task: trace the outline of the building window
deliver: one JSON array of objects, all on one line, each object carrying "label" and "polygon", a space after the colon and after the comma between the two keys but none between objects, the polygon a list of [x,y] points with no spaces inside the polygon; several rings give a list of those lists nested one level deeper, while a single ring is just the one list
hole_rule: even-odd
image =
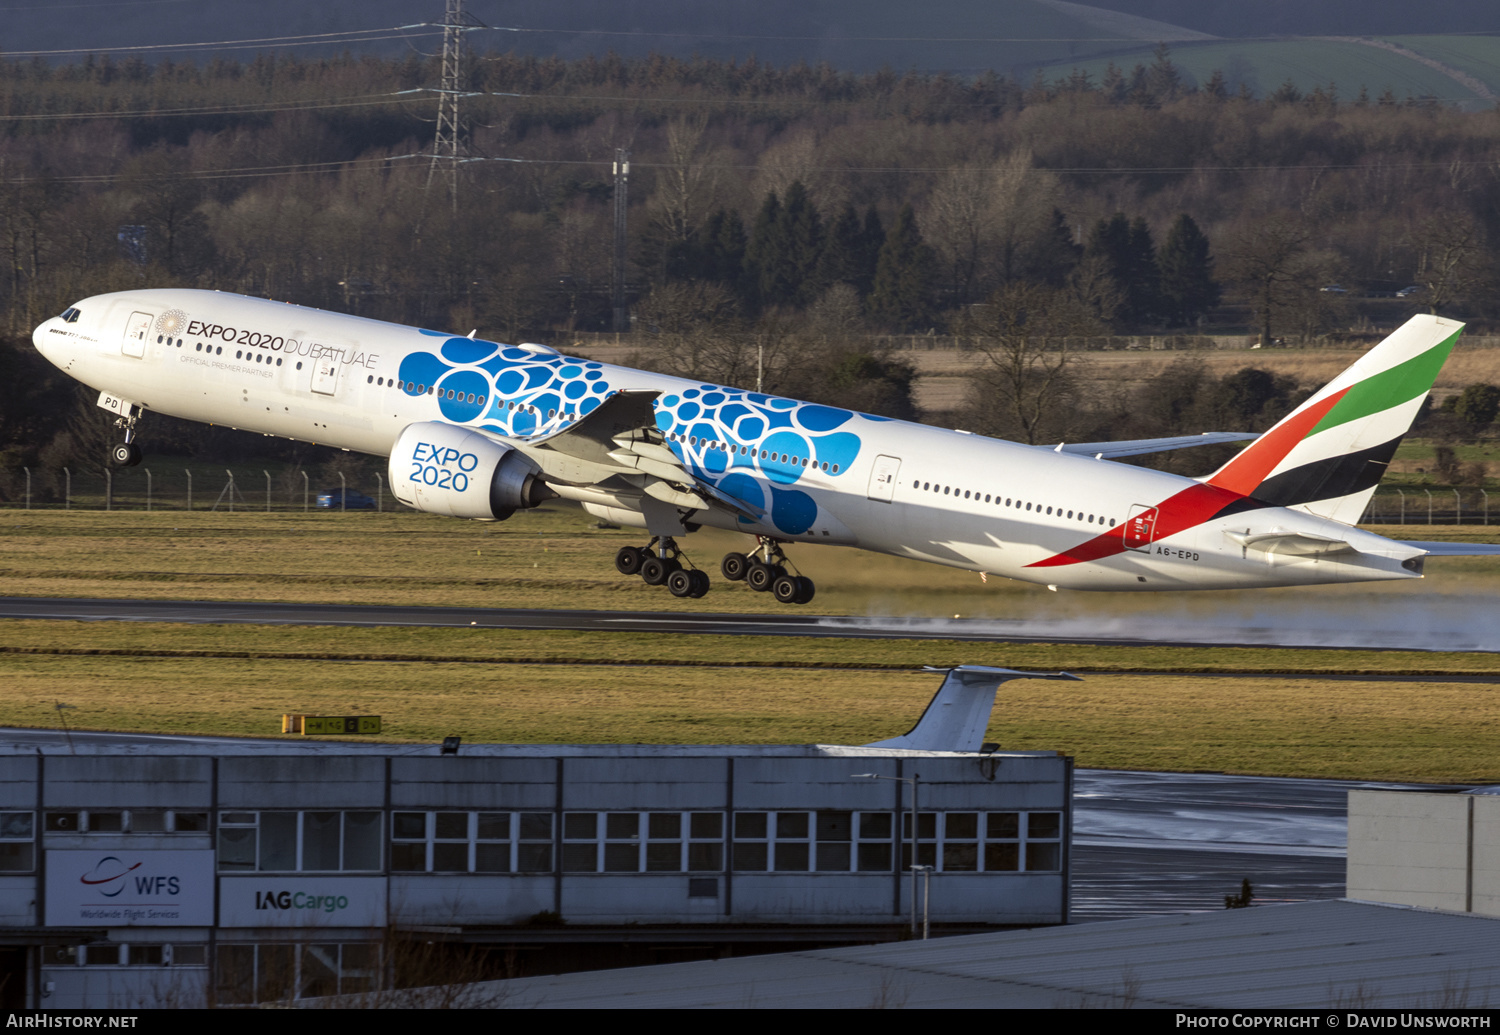
[{"label": "building window", "polygon": [[548,813],[478,812],[433,811],[427,812],[400,811],[392,814],[391,868],[393,872],[446,872],[475,873],[552,872],[552,815]]},{"label": "building window", "polygon": [[563,871],[576,873],[701,872],[721,872],[724,867],[724,814],[717,812],[612,812],[604,813],[565,813],[564,820]]},{"label": "building window", "polygon": [[738,871],[817,872],[889,872],[891,868],[893,816],[889,813],[862,813],[838,810],[824,810],[816,812],[741,812],[734,815],[733,869]]},{"label": "building window", "polygon": [[87,833],[91,834],[112,833],[150,833],[207,832],[207,813],[182,811],[90,809],[51,811],[45,813],[45,829],[50,833]]},{"label": "building window", "polygon": [[31,812],[8,811],[0,813],[0,872],[27,872],[35,869],[35,814]]},{"label": "building window", "polygon": [[215,988],[218,1002],[223,1005],[247,1005],[290,1001],[294,999],[355,994],[377,990],[380,986],[380,946],[374,943],[318,943],[310,944],[222,944],[216,949]]},{"label": "building window", "polygon": [[364,872],[381,870],[381,813],[329,810],[297,812],[225,812],[220,815],[218,846],[218,868],[220,872]]},{"label": "building window", "polygon": [[[939,813],[922,812],[918,818],[917,859],[919,865],[933,866],[940,872],[1055,872],[1061,868],[1061,812],[957,812]],[[901,854],[902,869],[911,866],[911,815],[903,816]]]}]

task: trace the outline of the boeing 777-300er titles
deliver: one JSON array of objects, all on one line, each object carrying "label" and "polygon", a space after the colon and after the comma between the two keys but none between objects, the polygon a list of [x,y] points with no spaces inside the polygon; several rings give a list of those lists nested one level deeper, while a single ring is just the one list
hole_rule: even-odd
[{"label": "boeing 777-300er titles", "polygon": [[[565,356],[537,344],[507,345],[210,290],[133,290],[87,298],[35,329],[33,342],[52,363],[95,390],[124,433],[114,462],[137,463],[136,424],[145,410],[388,457],[390,486],[396,498],[416,510],[489,521],[561,496],[603,520],[647,529],[649,544],[618,551],[616,568],[681,596],[702,597],[710,578],[683,555],[677,539],[705,525],[749,533],[755,548],[723,557],[721,573],[787,603],[806,603],[815,587],[789,565],[782,546],[793,542],[843,545],[1056,587],[1099,590],[1213,589],[1416,578],[1428,554],[1500,554],[1500,546],[1393,541],[1354,527],[1460,334],[1462,323],[1416,315],[1264,435],[1220,434],[1122,442],[1030,446]],[[1253,442],[1212,475],[1196,479],[1111,462],[1112,457],[1252,438]]]}]

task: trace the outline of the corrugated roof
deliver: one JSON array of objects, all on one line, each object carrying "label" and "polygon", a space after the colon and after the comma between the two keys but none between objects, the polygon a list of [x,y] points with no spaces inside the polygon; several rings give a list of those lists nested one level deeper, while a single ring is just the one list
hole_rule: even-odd
[{"label": "corrugated roof", "polygon": [[[58,753],[97,755],[182,755],[205,756],[257,755],[353,755],[407,757],[440,756],[440,744],[246,738],[85,732],[0,728],[0,754],[33,756],[39,748]],[[502,744],[464,741],[458,752],[463,757],[509,758],[598,757],[726,757],[975,758],[974,753],[850,745],[808,744],[777,745],[735,744],[578,744],[570,743]],[[996,751],[993,757],[1059,757],[1056,751],[1009,751]]]},{"label": "corrugated roof", "polygon": [[1500,919],[1341,900],[1154,918],[596,972],[488,983],[475,990],[484,1001],[512,1006],[596,1008],[864,1008],[880,1006],[1026,1008],[1142,1006],[1164,1008],[1405,1008],[1480,1007],[1500,1003]]}]

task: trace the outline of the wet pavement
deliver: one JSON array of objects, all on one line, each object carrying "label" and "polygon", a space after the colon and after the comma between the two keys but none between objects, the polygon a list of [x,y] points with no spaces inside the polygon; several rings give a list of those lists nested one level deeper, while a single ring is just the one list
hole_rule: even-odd
[{"label": "wet pavement", "polygon": [[1348,790],[1356,788],[1399,788],[1413,785],[1351,781],[1272,778],[1199,773],[1126,772],[1083,770],[1076,772],[1071,920],[1082,922],[1223,909],[1225,896],[1239,893],[1242,880],[1250,879],[1255,903],[1288,902],[1338,898],[1344,896]]}]

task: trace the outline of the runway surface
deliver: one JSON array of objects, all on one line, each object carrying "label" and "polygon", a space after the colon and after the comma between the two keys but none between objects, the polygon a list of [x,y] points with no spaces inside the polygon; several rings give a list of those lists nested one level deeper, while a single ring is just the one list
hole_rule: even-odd
[{"label": "runway surface", "polygon": [[[1429,633],[1413,644],[1388,636],[1375,643],[1364,637],[1319,636],[1315,643],[1232,623],[1188,635],[1144,638],[1127,634],[1118,622],[1108,631],[1086,636],[1070,634],[1079,625],[1097,628],[1097,623],[972,619],[830,616],[792,612],[783,615],[527,609],[163,600],[2,597],[0,601],[0,619],[374,627],[381,626],[559,630],[886,639],[937,639],[967,641],[1113,645],[1228,647],[1253,645],[1316,649],[1335,647],[1413,650],[1484,650],[1465,638],[1450,641]],[[1183,629],[1169,622],[1164,628]]]},{"label": "runway surface", "polygon": [[[1305,901],[1341,897],[1345,891],[1346,797],[1351,788],[1410,786],[1380,783],[1198,774],[1080,770],[1075,775],[1074,855],[1071,918],[1083,922],[1223,909],[1225,896],[1239,892],[1241,879],[1250,879],[1258,903]],[[151,748],[157,751],[170,742],[212,747],[228,755],[247,750],[285,749],[285,742],[254,739],[73,732],[70,742],[60,731],[0,729],[0,740],[25,752],[67,753],[71,750]],[[341,753],[390,751],[387,744],[310,743],[298,746]],[[415,751],[436,751],[436,745],[412,746]]]}]

